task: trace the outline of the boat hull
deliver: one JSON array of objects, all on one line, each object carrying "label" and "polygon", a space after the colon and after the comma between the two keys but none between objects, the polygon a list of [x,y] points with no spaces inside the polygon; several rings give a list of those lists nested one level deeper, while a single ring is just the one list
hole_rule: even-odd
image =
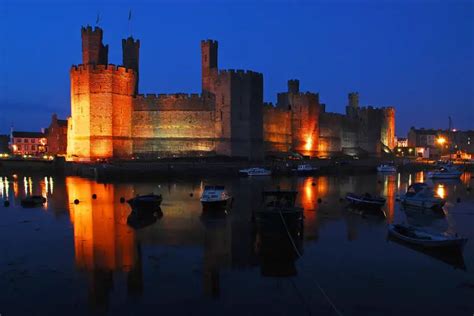
[{"label": "boat hull", "polygon": [[226,200],[208,201],[201,201],[201,204],[204,211],[211,211],[213,210],[217,211],[222,210],[226,210],[228,207],[230,203],[230,199],[224,199]]},{"label": "boat hull", "polygon": [[389,234],[394,237],[405,242],[415,245],[420,246],[427,248],[458,248],[463,249],[467,242],[467,238],[451,238],[443,240],[430,240],[417,238],[413,238],[400,233],[396,229],[394,225],[389,225]]},{"label": "boat hull", "polygon": [[127,202],[130,206],[132,209],[149,210],[157,210],[160,206],[162,201],[161,197],[148,198],[144,196],[138,196],[140,197],[133,198],[127,201]]},{"label": "boat hull", "polygon": [[413,198],[403,198],[401,202],[402,202],[402,205],[410,207],[413,207],[423,209],[440,209],[444,206],[445,202],[444,200],[429,200]]}]

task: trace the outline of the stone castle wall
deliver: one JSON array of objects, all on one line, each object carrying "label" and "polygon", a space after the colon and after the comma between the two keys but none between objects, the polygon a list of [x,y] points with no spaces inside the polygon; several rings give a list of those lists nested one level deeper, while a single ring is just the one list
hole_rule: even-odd
[{"label": "stone castle wall", "polygon": [[154,157],[220,155],[260,160],[264,157],[264,152],[279,153],[298,152],[304,155],[326,156],[341,152],[352,153],[363,150],[371,154],[379,153],[383,147],[394,148],[395,112],[393,108],[359,108],[358,93],[350,93],[346,114],[327,113],[319,100],[319,94],[299,91],[299,80],[289,80],[287,92],[278,94],[276,106],[263,104],[263,75],[257,72],[240,70],[218,70],[218,41],[201,41],[202,81],[202,94],[138,94],[139,55],[140,41],[130,37],[122,41],[123,63],[124,67],[108,64],[108,46],[102,44],[102,29],[87,27],[81,29],[83,64],[71,67],[71,116],[68,120],[68,159],[77,161],[110,158],[130,159],[135,156]]}]

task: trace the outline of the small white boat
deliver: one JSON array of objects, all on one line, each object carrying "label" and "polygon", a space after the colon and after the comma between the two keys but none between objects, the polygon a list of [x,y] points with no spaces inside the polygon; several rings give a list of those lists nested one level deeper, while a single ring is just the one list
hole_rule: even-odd
[{"label": "small white boat", "polygon": [[462,175],[462,171],[451,165],[447,165],[440,167],[438,170],[429,172],[427,173],[427,177],[431,179],[458,179]]},{"label": "small white boat", "polygon": [[447,201],[440,197],[435,194],[434,190],[425,183],[415,183],[410,185],[405,195],[401,199],[402,205],[406,206],[422,208],[431,209],[441,209]]},{"label": "small white boat", "polygon": [[460,237],[456,235],[451,235],[444,233],[439,233],[429,232],[425,230],[409,225],[401,224],[390,224],[388,227],[389,234],[396,238],[409,243],[427,248],[435,248],[458,247],[461,249],[464,247],[467,242],[467,238]]},{"label": "small white boat", "polygon": [[292,170],[298,174],[312,174],[318,170],[320,168],[316,167],[311,166],[313,165],[307,164],[299,164],[296,169],[294,169]]},{"label": "small white boat", "polygon": [[239,170],[239,173],[244,176],[267,176],[271,175],[272,171],[264,168],[249,168],[247,169],[243,169]]},{"label": "small white boat", "polygon": [[378,172],[387,173],[393,173],[397,171],[397,167],[391,164],[382,164],[378,166],[377,169]]},{"label": "small white boat", "polygon": [[226,209],[229,204],[231,200],[231,196],[225,191],[225,187],[216,185],[217,186],[205,186],[204,190],[200,199],[203,209]]}]

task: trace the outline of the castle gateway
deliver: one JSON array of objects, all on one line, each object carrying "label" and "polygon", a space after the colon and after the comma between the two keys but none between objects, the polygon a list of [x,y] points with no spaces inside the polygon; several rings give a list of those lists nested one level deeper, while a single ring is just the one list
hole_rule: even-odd
[{"label": "castle gateway", "polygon": [[71,67],[71,116],[68,120],[68,134],[67,157],[73,161],[90,161],[113,158],[119,159],[218,155],[246,158],[250,160],[262,160],[265,153],[298,152],[305,155],[326,156],[342,152],[350,154],[364,152],[370,155],[377,155],[384,149],[394,148],[395,110],[391,107],[383,108],[359,107],[357,93],[349,93],[349,103],[344,114],[328,113],[319,101],[319,94],[299,92],[299,80],[288,80],[288,92],[278,94],[276,106],[263,102],[263,75],[257,72],[238,70],[218,70],[218,41],[207,40],[201,42],[202,76],[202,94],[139,94],[139,55],[140,41],[130,37],[122,41],[123,60],[121,67],[108,63],[108,46],[102,43],[103,29],[88,27],[81,28],[82,40],[82,64]]}]

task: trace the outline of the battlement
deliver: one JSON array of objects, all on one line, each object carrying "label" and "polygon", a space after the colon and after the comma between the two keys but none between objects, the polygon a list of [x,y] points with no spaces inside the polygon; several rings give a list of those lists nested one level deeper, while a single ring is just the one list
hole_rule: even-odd
[{"label": "battlement", "polygon": [[208,111],[212,109],[212,102],[208,102],[201,94],[173,93],[175,94],[138,94],[134,99],[134,110],[137,111],[187,111]]},{"label": "battlement", "polygon": [[218,41],[217,40],[207,39],[205,40],[201,40],[201,44],[206,44],[217,45],[218,43]]},{"label": "battlement", "polygon": [[261,73],[250,70],[234,69],[228,69],[224,70],[219,70],[219,75],[226,75],[237,76],[241,78],[248,77],[263,77],[263,74]]},{"label": "battlement", "polygon": [[103,34],[103,30],[100,27],[96,26],[94,28],[91,26],[88,25],[84,27],[83,25],[81,28],[81,33],[90,34],[96,34],[101,35]]},{"label": "battlement", "polygon": [[263,105],[264,107],[269,108],[275,108],[274,104],[271,102],[264,102]]},{"label": "battlement", "polygon": [[[298,97],[316,98],[320,99],[319,98],[319,93],[315,93],[307,91],[306,92],[302,92],[294,93],[291,95]],[[286,95],[289,93],[287,92],[277,93],[277,97],[280,96]]]},{"label": "battlement", "polygon": [[127,45],[137,45],[139,48],[140,44],[140,40],[138,39],[134,39],[134,38],[130,36],[131,37],[125,38],[127,39],[122,39],[122,43]]},{"label": "battlement", "polygon": [[395,111],[395,108],[391,106],[381,107],[367,106],[365,107],[361,107],[359,108],[359,112],[390,112]]},{"label": "battlement", "polygon": [[75,65],[71,66],[71,72],[95,71],[109,72],[126,73],[133,74],[135,73],[133,69],[130,69],[122,66],[118,66],[113,64],[102,65],[88,64],[86,65],[82,64],[78,64],[80,65]]},{"label": "battlement", "polygon": [[156,101],[172,99],[176,99],[185,100],[183,99],[199,100],[203,99],[202,95],[197,93],[183,93],[161,94],[155,94],[152,93],[148,94],[139,94],[135,97],[138,99],[141,99],[149,101],[157,100]]}]

